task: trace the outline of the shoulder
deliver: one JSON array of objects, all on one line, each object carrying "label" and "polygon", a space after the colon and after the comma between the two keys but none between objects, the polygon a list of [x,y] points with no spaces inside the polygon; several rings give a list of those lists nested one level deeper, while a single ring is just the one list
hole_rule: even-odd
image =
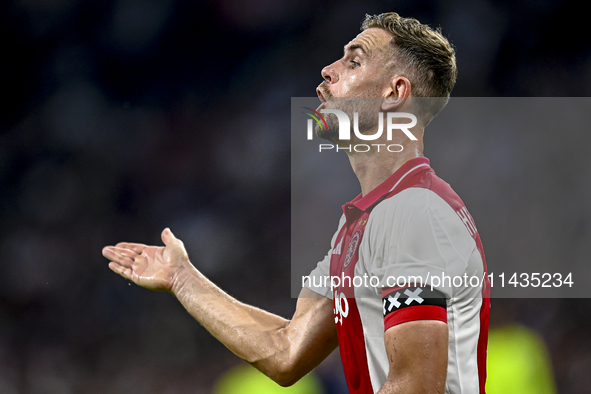
[{"label": "shoulder", "polygon": [[368,224],[380,226],[381,225],[393,225],[418,226],[437,223],[454,225],[462,223],[451,204],[442,196],[430,188],[416,187],[410,187],[392,196],[385,199],[375,206],[370,216]]},{"label": "shoulder", "polygon": [[392,255],[387,259],[391,263],[394,255],[401,259],[448,262],[454,260],[467,261],[477,246],[469,230],[455,209],[444,197],[429,188],[417,187],[410,187],[380,202],[373,210],[368,221],[366,231],[366,240],[370,251],[384,250],[384,254]]}]

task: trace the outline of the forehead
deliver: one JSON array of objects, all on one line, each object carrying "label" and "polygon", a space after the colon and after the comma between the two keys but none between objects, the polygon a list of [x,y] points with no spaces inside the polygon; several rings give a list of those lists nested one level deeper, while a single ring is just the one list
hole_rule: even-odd
[{"label": "forehead", "polygon": [[345,50],[350,47],[355,46],[361,46],[365,51],[370,52],[374,50],[378,50],[385,47],[390,41],[394,36],[394,35],[386,30],[379,28],[370,28],[363,31],[359,34],[345,46]]}]

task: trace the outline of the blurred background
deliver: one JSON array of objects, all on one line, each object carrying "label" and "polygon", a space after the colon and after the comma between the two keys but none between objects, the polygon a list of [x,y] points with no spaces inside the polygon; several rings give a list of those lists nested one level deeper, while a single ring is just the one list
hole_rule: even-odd
[{"label": "blurred background", "polygon": [[[591,91],[591,52],[586,25],[589,17],[575,1],[443,1],[175,0],[7,0],[0,2],[0,29],[2,33],[1,92],[5,98],[0,113],[0,393],[231,393],[221,382],[241,361],[218,343],[168,294],[155,293],[133,286],[109,271],[100,248],[124,240],[158,244],[160,231],[168,225],[184,241],[194,264],[233,296],[287,317],[292,315],[296,301],[290,297],[290,97],[313,96],[323,67],[341,56],[343,46],[357,34],[364,14],[395,11],[441,28],[457,49],[459,74],[455,97],[505,96],[586,97]],[[591,244],[591,157],[587,152],[591,137],[585,133],[542,135],[524,127],[519,151],[511,148],[514,135],[499,129],[458,130],[459,144],[446,146],[447,157],[427,145],[426,153],[439,175],[452,184],[467,204],[479,228],[489,264],[524,259],[589,264]],[[497,373],[510,379],[549,377],[545,387],[567,394],[591,392],[591,302],[587,299],[493,300],[492,326],[515,329],[495,332],[501,344],[522,344],[529,359],[508,370],[531,369],[528,373]],[[318,393],[345,393],[337,355],[333,355],[313,376]],[[512,345],[494,347],[499,360],[508,360]],[[336,200],[334,210],[357,194],[356,190]],[[332,231],[320,243],[327,250]]]}]

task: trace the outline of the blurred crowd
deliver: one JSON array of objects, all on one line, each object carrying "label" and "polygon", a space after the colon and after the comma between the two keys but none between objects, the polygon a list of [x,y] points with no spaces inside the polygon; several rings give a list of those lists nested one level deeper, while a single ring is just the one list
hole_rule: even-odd
[{"label": "blurred crowd", "polygon": [[[591,49],[585,29],[586,16],[575,1],[463,0],[459,1],[213,0],[8,0],[0,3],[0,27],[3,39],[1,90],[5,98],[0,117],[0,394],[138,393],[211,393],[223,374],[242,362],[216,341],[168,294],[155,293],[133,286],[108,270],[100,248],[123,240],[158,244],[160,231],[167,225],[184,241],[194,265],[234,297],[287,317],[293,313],[295,302],[290,293],[291,240],[290,98],[314,96],[322,68],[342,55],[342,47],[357,34],[364,14],[395,11],[441,28],[457,49],[459,76],[454,95],[460,97],[507,96],[586,97],[591,91]],[[544,114],[557,124],[556,134],[538,133],[536,128],[503,128],[500,123],[476,130],[460,126],[450,138],[435,135],[425,151],[439,175],[452,184],[465,201],[480,229],[489,266],[527,260],[558,267],[565,261],[588,265],[591,247],[591,158],[586,151],[591,138],[577,129],[560,129],[559,115]],[[492,326],[516,324],[532,331],[546,348],[558,393],[591,393],[591,301],[587,299],[493,299]],[[314,375],[323,393],[344,393],[338,357],[335,353]],[[356,196],[340,188],[318,191],[336,207]],[[332,230],[310,247],[327,250]],[[322,185],[322,178],[310,178],[310,184]]]}]

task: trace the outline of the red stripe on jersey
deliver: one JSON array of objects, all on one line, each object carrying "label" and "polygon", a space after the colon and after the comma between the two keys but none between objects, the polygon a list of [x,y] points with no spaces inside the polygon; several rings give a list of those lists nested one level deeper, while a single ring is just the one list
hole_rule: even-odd
[{"label": "red stripe on jersey", "polygon": [[[482,303],[480,313],[480,331],[478,343],[478,354],[477,358],[479,374],[480,391],[482,394],[486,394],[485,390],[486,378],[486,370],[487,352],[488,336],[490,309],[490,282],[487,277],[483,284],[482,295]],[[484,255],[483,246],[479,234],[476,233],[476,239],[477,247],[482,257],[484,266],[484,272],[487,273],[487,267]]]},{"label": "red stripe on jersey", "polygon": [[339,349],[344,370],[346,374],[346,379],[350,394],[370,394],[374,392],[370,377],[365,342],[364,331],[355,298],[347,298],[349,308],[347,318],[336,324],[339,343]]},{"label": "red stripe on jersey", "polygon": [[340,232],[335,243],[343,242],[342,251],[340,255],[333,254],[331,259],[330,272],[331,276],[344,278],[339,286],[332,289],[334,306],[335,320],[339,343],[339,349],[350,394],[370,394],[374,392],[371,381],[368,362],[364,331],[355,297],[354,288],[350,280],[345,280],[345,278],[354,278],[354,269],[358,259],[358,247],[361,241],[369,213],[350,210],[346,210],[347,223]]},{"label": "red stripe on jersey", "polygon": [[418,305],[410,307],[404,308],[389,314],[384,319],[385,331],[392,327],[406,322],[420,320],[435,320],[447,323],[447,313],[446,309],[439,306],[429,305]]}]

